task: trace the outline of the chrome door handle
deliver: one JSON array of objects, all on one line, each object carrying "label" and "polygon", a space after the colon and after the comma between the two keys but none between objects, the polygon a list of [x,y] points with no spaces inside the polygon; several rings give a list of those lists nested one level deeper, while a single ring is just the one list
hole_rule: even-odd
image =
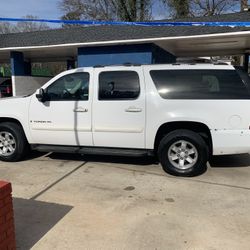
[{"label": "chrome door handle", "polygon": [[88,109],[84,108],[77,108],[72,111],[76,112],[88,112]]},{"label": "chrome door handle", "polygon": [[126,109],[125,108],[125,112],[142,112],[142,110],[143,109],[134,107],[130,107]]}]

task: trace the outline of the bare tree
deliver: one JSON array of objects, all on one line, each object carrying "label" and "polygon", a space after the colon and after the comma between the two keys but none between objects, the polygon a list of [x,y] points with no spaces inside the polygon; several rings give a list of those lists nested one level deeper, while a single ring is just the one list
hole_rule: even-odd
[{"label": "bare tree", "polygon": [[152,8],[151,1],[149,0],[120,0],[116,2],[119,4],[115,7],[118,9],[118,14],[117,19],[125,21],[141,21],[150,20],[151,18],[151,6]]},{"label": "bare tree", "polygon": [[171,11],[171,16],[175,18],[179,18],[186,17],[190,16],[190,0],[163,0],[163,3],[167,4]]},{"label": "bare tree", "polygon": [[232,12],[236,8],[239,3],[239,1],[237,0],[190,0],[190,8],[193,16],[209,16],[222,14],[228,12]]},{"label": "bare tree", "polygon": [[[17,22],[17,24],[16,25],[6,22],[4,22],[0,23],[0,34],[10,33],[25,32],[33,31],[44,30],[50,29],[50,27],[44,23],[30,22],[26,21],[28,22]],[[37,19],[37,17],[36,16],[28,15],[22,18],[33,19]]]},{"label": "bare tree", "polygon": [[[217,15],[225,13],[234,11],[238,8],[239,4],[239,0],[182,0],[161,0],[168,5],[172,11],[172,16],[177,17],[198,16],[208,16]],[[243,5],[244,7],[247,1],[245,0],[240,0],[245,3]]]},{"label": "bare tree", "polygon": [[152,5],[151,0],[61,0],[59,3],[59,7],[64,14],[61,19],[68,20],[82,20],[86,19],[95,20],[111,20],[134,21],[142,21],[151,19],[151,13]]},{"label": "bare tree", "polygon": [[61,19],[68,20],[78,20],[87,19],[106,20],[111,19],[114,17],[115,13],[113,2],[111,4],[107,3],[110,1],[106,0],[93,1],[91,0],[87,1],[81,0],[63,0],[59,2],[59,7],[64,14]]},{"label": "bare tree", "polygon": [[7,22],[1,22],[0,25],[0,34],[13,33],[15,28],[14,26]]},{"label": "bare tree", "polygon": [[[18,22],[15,27],[15,32],[28,32],[33,31],[46,30],[50,29],[48,25],[44,23],[32,22],[28,21],[30,22]],[[23,18],[30,19],[36,19],[39,17],[31,15],[28,15]]]},{"label": "bare tree", "polygon": [[241,8],[242,12],[244,9],[248,9],[248,0],[241,0]]}]

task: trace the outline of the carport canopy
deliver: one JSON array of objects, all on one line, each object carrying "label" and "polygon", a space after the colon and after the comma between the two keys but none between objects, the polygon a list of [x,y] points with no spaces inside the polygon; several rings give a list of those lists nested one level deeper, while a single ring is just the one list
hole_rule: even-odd
[{"label": "carport canopy", "polygon": [[[250,28],[242,27],[214,27],[194,26],[190,27],[182,26],[156,26],[152,27],[140,26],[101,26],[73,27],[62,29],[22,33],[6,34],[0,35],[0,63],[10,62],[10,52],[14,51],[23,52],[24,58],[32,62],[72,60],[76,59],[78,54],[78,48],[87,47],[109,46],[135,44],[145,44],[150,43],[158,46],[177,57],[196,56],[212,56],[235,55],[244,54],[250,52]],[[243,21],[250,21],[250,12],[243,12],[239,13],[229,14],[211,17],[206,17],[191,19],[180,19],[175,21],[214,21],[218,22]]]}]

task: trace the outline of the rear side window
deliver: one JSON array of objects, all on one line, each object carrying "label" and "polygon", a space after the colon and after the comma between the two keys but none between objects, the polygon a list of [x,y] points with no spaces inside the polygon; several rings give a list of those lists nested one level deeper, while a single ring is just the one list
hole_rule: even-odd
[{"label": "rear side window", "polygon": [[165,99],[249,99],[250,97],[248,87],[235,70],[151,70],[150,74],[155,85],[161,97]]},{"label": "rear side window", "polygon": [[100,73],[99,78],[99,100],[126,100],[135,99],[139,96],[140,92],[140,90],[139,77],[137,73],[133,71],[106,71],[108,72],[104,72]]}]

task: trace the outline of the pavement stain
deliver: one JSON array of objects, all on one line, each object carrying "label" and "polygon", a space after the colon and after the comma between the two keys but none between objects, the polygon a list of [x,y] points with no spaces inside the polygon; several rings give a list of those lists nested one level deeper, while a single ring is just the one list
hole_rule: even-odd
[{"label": "pavement stain", "polygon": [[154,198],[150,198],[152,199],[145,199],[148,201],[153,202],[157,202],[158,200]]},{"label": "pavement stain", "polygon": [[116,191],[116,189],[111,187],[105,186],[90,185],[88,185],[88,187],[99,190],[103,191],[107,191],[114,192]]},{"label": "pavement stain", "polygon": [[65,162],[61,162],[58,167],[64,167],[66,165],[68,165],[66,164],[70,161],[63,161]]},{"label": "pavement stain", "polygon": [[172,198],[167,198],[166,197],[165,201],[172,203],[176,201]]},{"label": "pavement stain", "polygon": [[92,166],[88,166],[84,171],[84,173],[90,173],[90,171],[88,170],[95,168]]},{"label": "pavement stain", "polygon": [[126,191],[131,191],[135,189],[135,187],[133,186],[127,186],[127,187],[123,189]]}]

